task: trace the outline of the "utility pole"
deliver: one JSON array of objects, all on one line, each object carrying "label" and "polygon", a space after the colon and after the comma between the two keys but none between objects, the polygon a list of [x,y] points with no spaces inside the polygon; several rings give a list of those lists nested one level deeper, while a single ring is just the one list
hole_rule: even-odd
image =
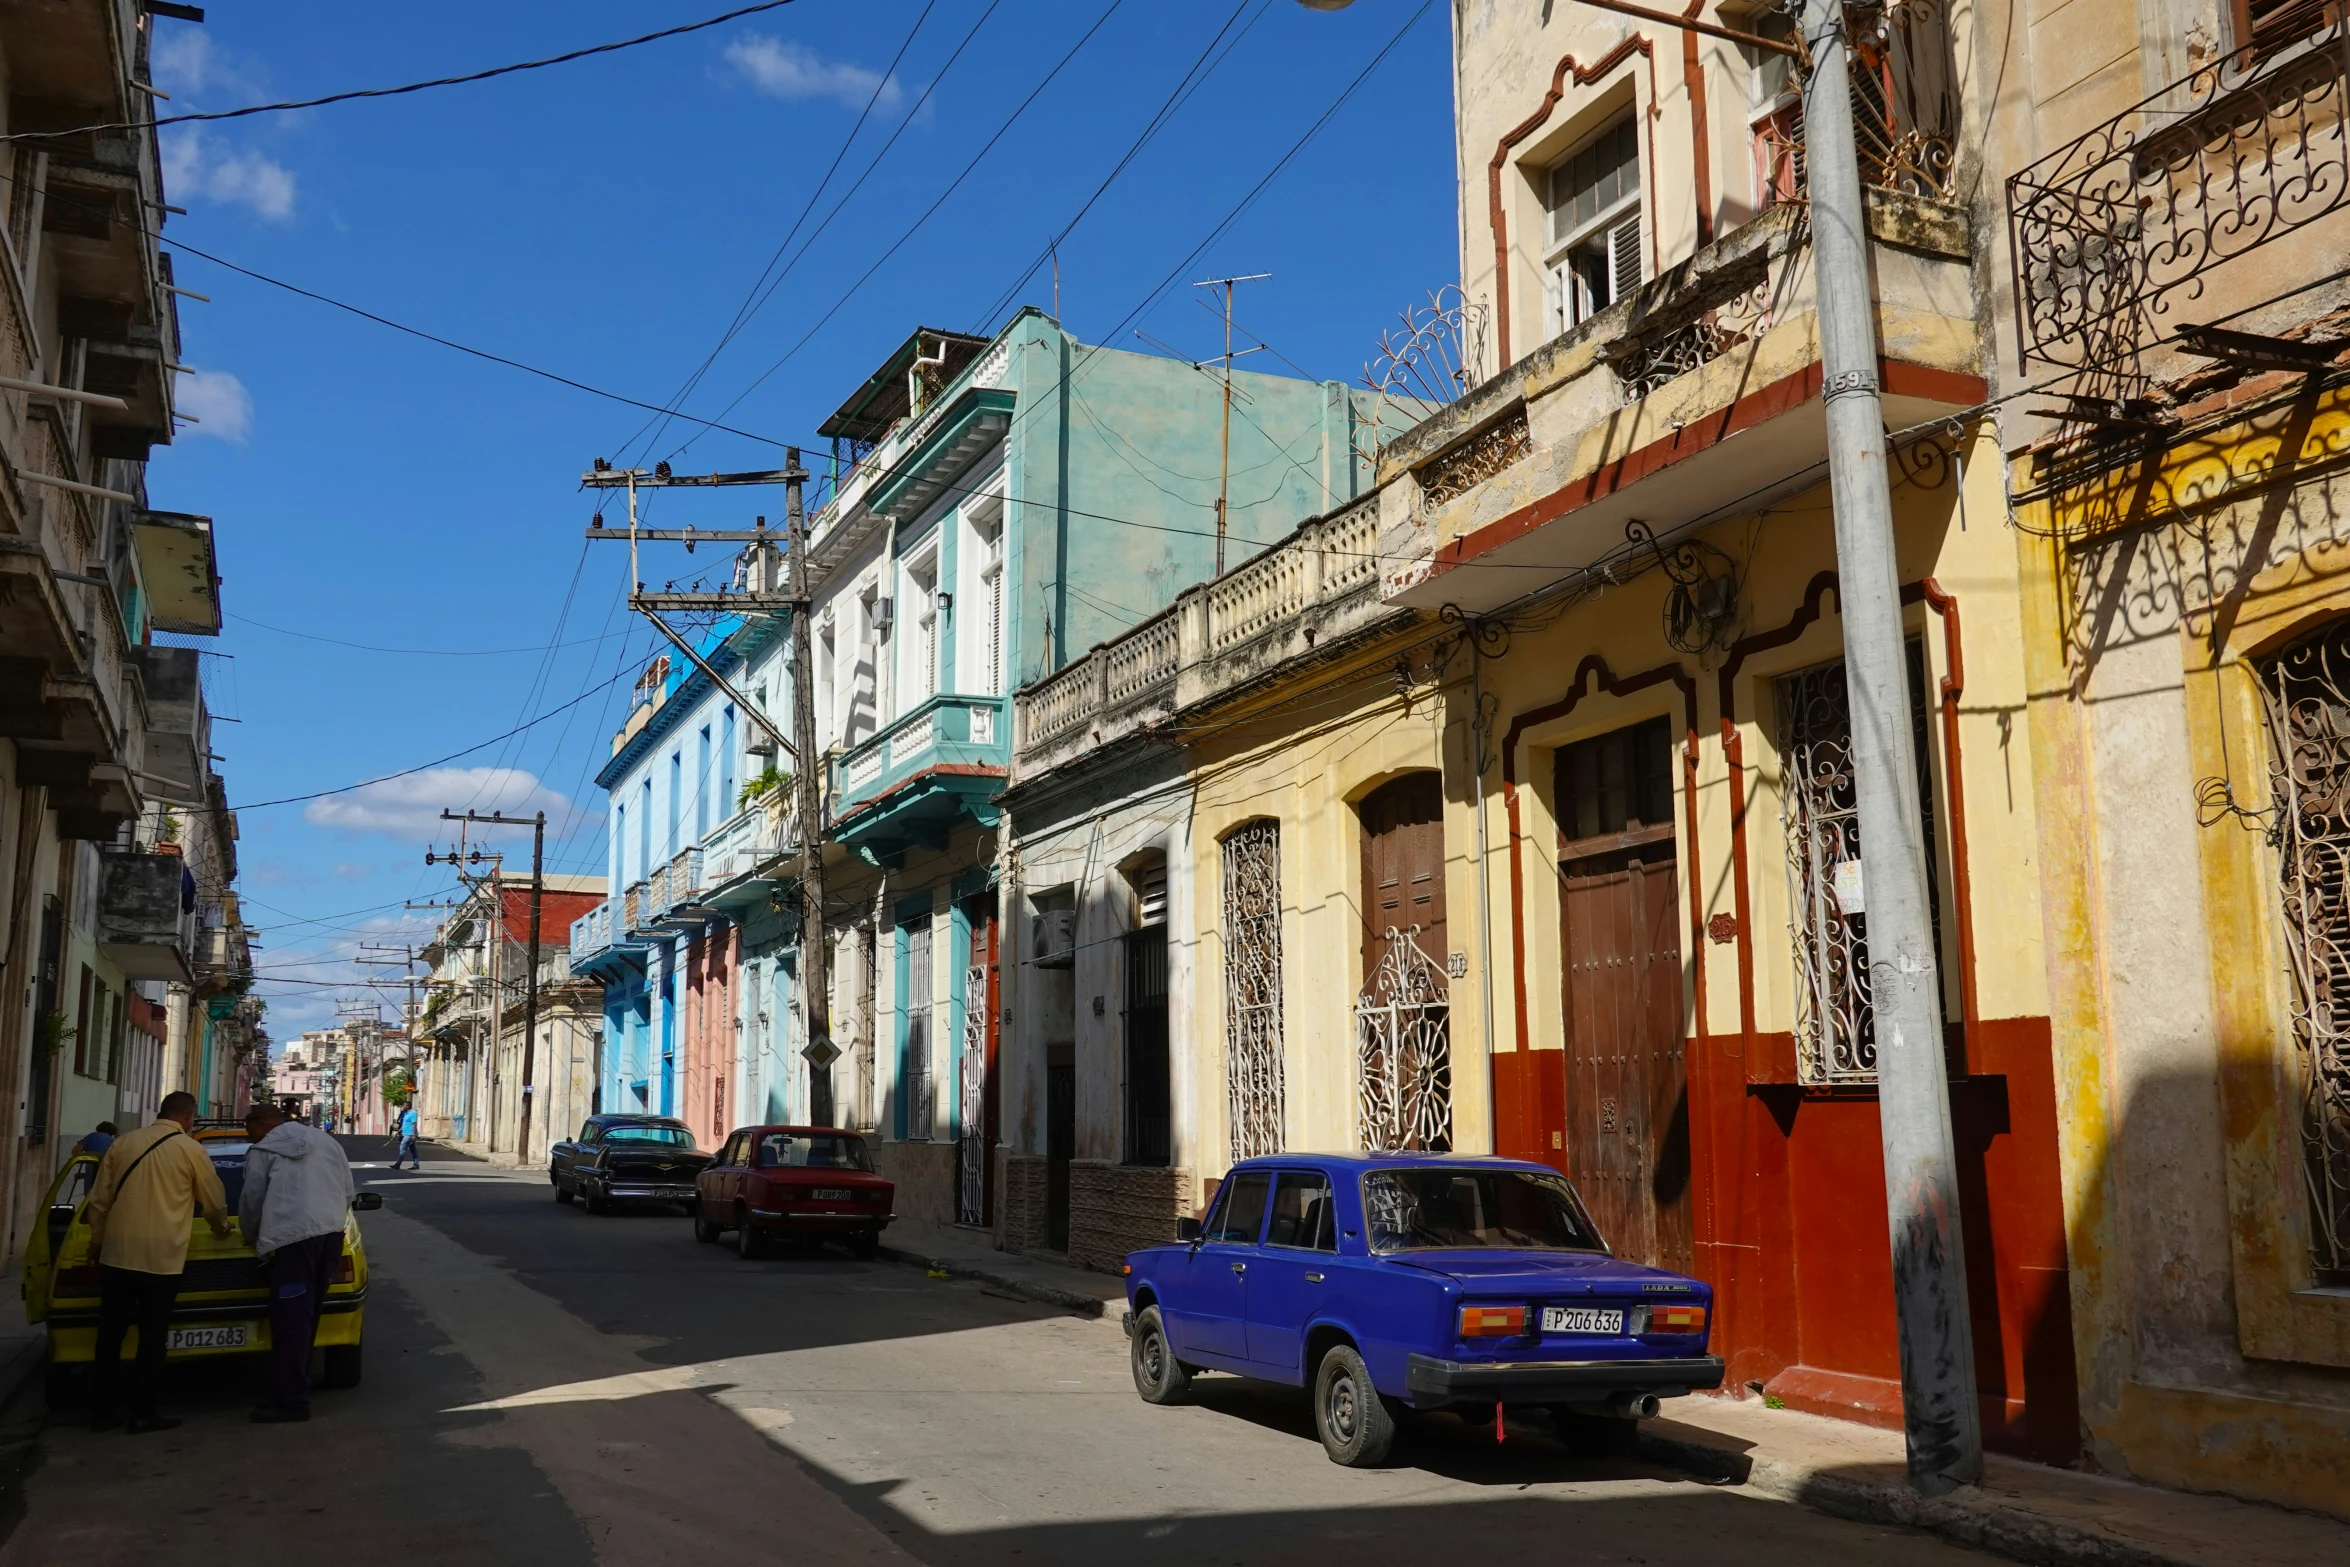
[{"label": "utility pole", "polygon": [[[472,824],[532,827],[534,831],[525,984],[525,1024],[521,1074],[521,1100],[516,1154],[519,1161],[528,1162],[530,1158],[543,903],[543,853],[546,818],[543,809],[528,820],[499,813],[453,812],[444,809],[441,819]],[[493,938],[502,950],[502,907],[497,908],[493,918]],[[497,1018],[502,1011],[503,995],[493,988],[493,1050]]]},{"label": "utility pole", "polygon": [[1981,1438],[1935,945],[1931,921],[1886,455],[1865,202],[1856,153],[1842,0],[1803,0],[1802,25],[1812,64],[1804,94],[1805,142],[1830,471],[1857,805],[1864,860],[1868,955],[1909,1475],[1915,1489],[1934,1496],[1981,1478]]},{"label": "utility pole", "polygon": [[835,1123],[831,1068],[839,1053],[830,1036],[828,955],[825,920],[828,897],[821,828],[821,796],[815,769],[816,747],[811,623],[812,597],[808,568],[808,537],[803,505],[804,472],[797,447],[786,448],[785,486],[792,646],[794,757],[802,855],[802,967],[808,1039],[802,1053],[810,1064],[811,1120],[821,1126]]},{"label": "utility pole", "polygon": [[[502,915],[502,901],[497,890],[502,869],[502,854],[487,853],[477,847],[467,850],[463,833],[456,848],[444,855],[428,851],[424,858],[427,866],[443,863],[453,866],[490,864],[487,876],[468,876],[462,868],[455,871],[460,881],[472,892],[486,881],[492,891],[493,927]],[[477,1087],[494,1078],[495,1028],[494,1019],[488,1049],[472,1052],[464,1078],[467,1091],[465,1098],[466,1131],[469,1136],[474,1128],[477,1098],[487,1099],[487,1089],[477,1095]],[[485,961],[489,966],[493,1007],[501,993],[497,983],[495,961],[497,946],[485,944]],[[494,1109],[490,1129],[494,1139]]]},{"label": "utility pole", "polygon": [[[1219,492],[1215,513],[1215,574],[1220,577],[1225,570],[1228,516],[1230,427],[1233,392],[1231,376],[1232,361],[1236,356],[1232,344],[1234,288],[1238,282],[1268,279],[1272,274],[1252,274],[1196,282],[1193,287],[1219,287],[1223,289],[1222,420]],[[1252,348],[1240,351],[1243,355],[1259,350]]]}]

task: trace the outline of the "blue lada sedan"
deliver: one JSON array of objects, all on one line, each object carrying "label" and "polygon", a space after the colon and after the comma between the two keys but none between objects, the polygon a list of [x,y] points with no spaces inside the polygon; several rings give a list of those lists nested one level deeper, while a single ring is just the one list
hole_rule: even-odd
[{"label": "blue lada sedan", "polygon": [[1391,1449],[1401,1409],[1458,1408],[1498,1416],[1497,1405],[1546,1407],[1579,1444],[1612,1449],[1665,1398],[1720,1386],[1724,1362],[1707,1353],[1711,1290],[1699,1280],[1613,1258],[1569,1182],[1539,1163],[1446,1155],[1285,1155],[1242,1162],[1227,1175],[1205,1222],[1183,1220],[1178,1242],[1132,1253],[1127,1264],[1127,1328],[1135,1386],[1154,1405],[1184,1400],[1195,1372],[1208,1368],[1311,1389],[1317,1429],[1332,1460],[1351,1467],[1380,1463]]}]

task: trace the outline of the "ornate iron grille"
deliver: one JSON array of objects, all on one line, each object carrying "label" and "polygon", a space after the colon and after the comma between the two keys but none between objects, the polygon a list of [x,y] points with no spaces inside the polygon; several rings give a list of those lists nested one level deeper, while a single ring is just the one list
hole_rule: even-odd
[{"label": "ornate iron grille", "polygon": [[1610,366],[1633,398],[1645,397],[1674,379],[1760,336],[1772,324],[1772,280],[1763,274],[1686,324],[1643,337]]},{"label": "ornate iron grille", "polygon": [[[1859,872],[1862,854],[1851,748],[1851,710],[1842,660],[1786,676],[1777,681],[1785,778],[1783,812],[1788,860],[1791,932],[1797,971],[1796,1031],[1799,1080],[1818,1085],[1874,1082],[1877,1061],[1866,942],[1865,890]],[[1939,950],[1940,921],[1931,776],[1927,746],[1922,648],[1912,640],[1908,654],[1914,744],[1918,761],[1924,843],[1928,844],[1928,903]]]},{"label": "ornate iron grille", "polygon": [[1429,506],[1441,505],[1464,494],[1523,459],[1531,451],[1529,427],[1523,406],[1419,470],[1424,499]]},{"label": "ornate iron grille", "polygon": [[2339,208],[2350,191],[2350,125],[2346,125],[2345,58],[2350,49],[2341,0],[2307,0],[2263,25],[2262,37],[2205,66],[2010,177],[2007,190],[2022,358],[2081,368],[2129,361],[2178,290],[2194,296],[2198,278],[2215,266],[2315,221]]},{"label": "ornate iron grille", "polygon": [[1449,985],[1443,969],[1418,946],[1419,925],[1404,930],[1389,926],[1384,954],[1358,1000],[1356,1011],[1359,1135],[1365,1151],[1450,1151]]},{"label": "ornate iron grille", "polygon": [[986,1159],[986,1039],[988,1016],[988,970],[984,963],[972,963],[964,974],[964,1016],[960,1056],[960,1112],[958,1218],[962,1224],[977,1226],[985,1223]]},{"label": "ornate iron grille", "polygon": [[2282,901],[2293,982],[2293,1018],[2313,1262],[2326,1283],[2350,1282],[2350,874],[2350,626],[2350,622],[2339,622],[2287,649],[2260,672],[2272,743],[2271,782]]},{"label": "ornate iron grille", "polygon": [[1282,1151],[1285,1101],[1282,1018],[1282,970],[1279,823],[1269,819],[1247,823],[1222,844],[1226,1057],[1231,1156],[1234,1161]]},{"label": "ornate iron grille", "polygon": [[930,1140],[934,1128],[933,1087],[930,1053],[930,1026],[932,1015],[931,927],[926,919],[909,927],[905,1061],[906,1137],[912,1141]]}]

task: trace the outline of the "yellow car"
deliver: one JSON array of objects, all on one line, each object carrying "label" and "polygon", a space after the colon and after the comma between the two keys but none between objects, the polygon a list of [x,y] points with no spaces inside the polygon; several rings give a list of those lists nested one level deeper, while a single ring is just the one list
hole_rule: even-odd
[{"label": "yellow car", "polygon": [[[177,1361],[227,1355],[265,1355],[270,1347],[266,1275],[262,1263],[234,1226],[248,1142],[241,1128],[204,1128],[197,1133],[222,1180],[233,1225],[228,1237],[215,1236],[204,1222],[195,1223],[172,1319],[167,1359]],[[70,1397],[76,1378],[95,1361],[100,1276],[89,1258],[89,1230],[84,1208],[97,1174],[99,1155],[77,1149],[68,1158],[48,1190],[40,1224],[28,1241],[23,1268],[23,1295],[28,1321],[47,1327],[47,1379],[52,1404]],[[320,1316],[315,1342],[323,1352],[322,1387],[355,1387],[361,1380],[361,1342],[369,1270],[355,1212],[346,1224],[344,1250]],[[369,1191],[354,1198],[354,1210],[380,1209],[381,1195]],[[125,1358],[136,1352],[136,1326],[125,1337]]]}]

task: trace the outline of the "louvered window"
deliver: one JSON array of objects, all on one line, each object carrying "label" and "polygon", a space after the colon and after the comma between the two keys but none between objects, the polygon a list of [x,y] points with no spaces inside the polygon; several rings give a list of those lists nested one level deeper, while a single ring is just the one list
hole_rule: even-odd
[{"label": "louvered window", "polygon": [[1546,292],[1553,333],[1566,330],[1603,310],[1638,286],[1645,274],[1645,234],[1641,204],[1641,171],[1637,115],[1627,114],[1550,170],[1547,177]]}]

